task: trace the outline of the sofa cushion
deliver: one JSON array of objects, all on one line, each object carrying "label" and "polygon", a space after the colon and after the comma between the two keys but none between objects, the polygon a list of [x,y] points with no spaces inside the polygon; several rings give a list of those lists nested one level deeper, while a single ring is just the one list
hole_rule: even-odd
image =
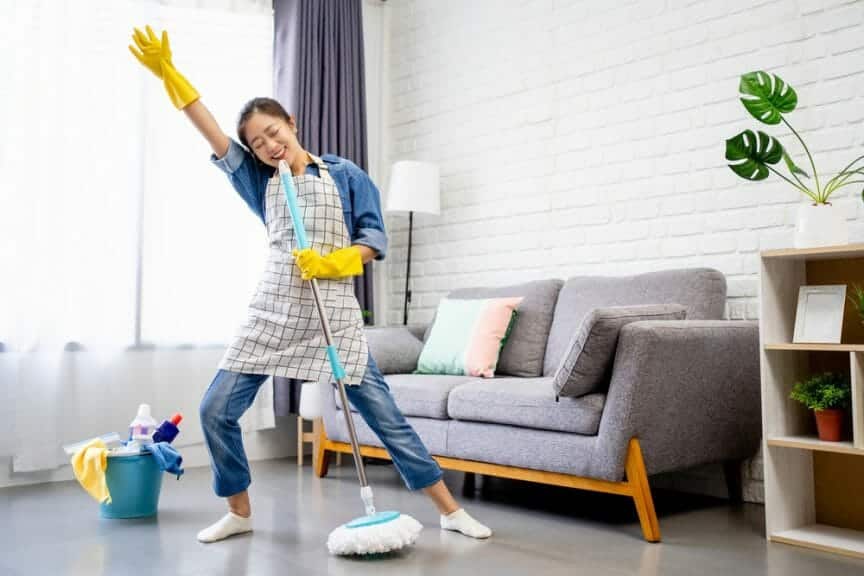
[{"label": "sofa cushion", "polygon": [[[541,377],[548,336],[553,319],[557,297],[563,281],[556,279],[548,279],[515,285],[499,287],[477,287],[454,290],[446,296],[451,299],[469,299],[522,296],[523,298],[518,310],[517,318],[500,354],[496,374],[503,375],[530,377]],[[427,328],[426,338],[430,335]]]},{"label": "sofa cushion", "polygon": [[450,392],[447,408],[448,414],[452,419],[510,425],[536,429],[568,432],[585,435],[597,435],[606,394],[591,394],[576,398],[561,398],[557,401],[551,385],[552,378],[496,378],[491,380],[476,380],[458,385]]},{"label": "sofa cushion", "polygon": [[[402,413],[406,416],[414,416],[438,419],[448,419],[447,410],[448,395],[453,387],[473,379],[467,376],[395,374],[385,378],[397,405]],[[334,390],[337,407],[342,410],[342,405],[338,390]],[[356,408],[352,404],[352,411],[357,412]]]},{"label": "sofa cushion", "polygon": [[686,310],[686,317],[691,320],[704,319],[722,319],[726,300],[726,281],[722,273],[714,269],[697,268],[663,271],[625,277],[580,276],[571,278],[566,281],[559,294],[549,335],[543,367],[543,375],[553,376],[562,362],[574,336],[588,314],[593,308],[647,304],[681,304]]},{"label": "sofa cushion", "polygon": [[382,374],[396,374],[411,373],[416,369],[418,360],[423,347],[423,342],[406,327],[401,326],[367,327],[365,331],[369,352],[377,365]]},{"label": "sofa cushion", "polygon": [[436,317],[417,364],[417,373],[432,374],[468,375],[489,378],[494,376],[503,342],[508,335],[518,307],[524,298],[517,297],[466,300],[443,298],[437,309]]},{"label": "sofa cushion", "polygon": [[608,307],[595,309],[590,312],[575,335],[562,363],[553,378],[553,388],[555,393],[563,397],[578,397],[603,388],[608,382],[617,347],[619,331],[624,326],[633,322],[651,320],[684,320],[685,310],[683,306],[672,304],[657,305]]}]

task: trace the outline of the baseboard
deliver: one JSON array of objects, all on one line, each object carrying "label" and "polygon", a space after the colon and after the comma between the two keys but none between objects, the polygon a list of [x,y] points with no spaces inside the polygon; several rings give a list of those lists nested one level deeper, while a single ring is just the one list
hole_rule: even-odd
[{"label": "baseboard", "polygon": [[[296,456],[296,430],[286,422],[285,426],[280,424],[276,428],[245,433],[243,439],[248,461],[257,461],[292,457]],[[24,473],[12,473],[12,456],[1,456],[0,461],[0,488],[56,482],[74,481],[71,466],[66,465],[56,469]],[[184,468],[189,469],[210,466],[209,454],[203,442],[189,445],[179,445],[178,449],[182,455]]]}]

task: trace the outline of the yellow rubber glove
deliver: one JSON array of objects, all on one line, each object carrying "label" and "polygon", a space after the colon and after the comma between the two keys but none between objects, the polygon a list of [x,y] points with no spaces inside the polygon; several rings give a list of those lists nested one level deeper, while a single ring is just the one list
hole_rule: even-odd
[{"label": "yellow rubber glove", "polygon": [[137,49],[130,45],[129,50],[145,67],[162,80],[169,97],[176,108],[182,109],[200,98],[199,94],[186,78],[175,69],[171,60],[172,55],[167,31],[163,30],[161,42],[152,29],[148,24],[146,28],[146,35],[135,27],[132,37]]},{"label": "yellow rubber glove", "polygon": [[323,256],[313,249],[309,248],[293,251],[295,262],[300,269],[304,280],[315,278],[335,279],[363,274],[363,265],[360,250],[356,245],[330,252],[327,256]]}]

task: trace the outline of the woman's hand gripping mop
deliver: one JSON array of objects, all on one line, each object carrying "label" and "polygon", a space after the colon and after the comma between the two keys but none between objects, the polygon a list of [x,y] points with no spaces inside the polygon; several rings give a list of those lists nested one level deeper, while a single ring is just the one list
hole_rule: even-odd
[{"label": "woman's hand gripping mop", "polygon": [[[365,516],[357,518],[335,529],[329,536],[327,544],[330,553],[338,555],[352,555],[379,554],[397,550],[415,543],[423,526],[412,517],[395,511],[376,512],[372,490],[368,483],[343,379],[345,374],[335,347],[327,316],[323,306],[316,278],[311,278],[310,283],[327,346],[327,353],[337,385],[350,438],[355,465],[361,487],[361,496],[365,509]],[[279,164],[280,176],[296,234],[298,248],[304,249],[309,247],[302,218],[298,208],[292,175],[287,163],[282,160]]]}]

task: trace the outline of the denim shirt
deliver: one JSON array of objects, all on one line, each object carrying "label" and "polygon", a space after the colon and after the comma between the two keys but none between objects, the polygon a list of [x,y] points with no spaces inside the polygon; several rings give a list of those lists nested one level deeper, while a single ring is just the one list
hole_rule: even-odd
[{"label": "denim shirt", "polygon": [[[352,244],[365,245],[377,252],[375,259],[380,260],[384,258],[387,248],[387,239],[382,215],[379,191],[368,175],[352,161],[330,154],[324,154],[321,159],[327,164],[331,176],[338,190],[342,205],[343,215]],[[268,180],[274,175],[275,169],[262,163],[232,138],[228,150],[221,159],[211,154],[211,161],[225,173],[240,196],[258,217],[265,223],[265,199]],[[320,176],[317,164],[311,163],[306,167],[306,174]]]}]

